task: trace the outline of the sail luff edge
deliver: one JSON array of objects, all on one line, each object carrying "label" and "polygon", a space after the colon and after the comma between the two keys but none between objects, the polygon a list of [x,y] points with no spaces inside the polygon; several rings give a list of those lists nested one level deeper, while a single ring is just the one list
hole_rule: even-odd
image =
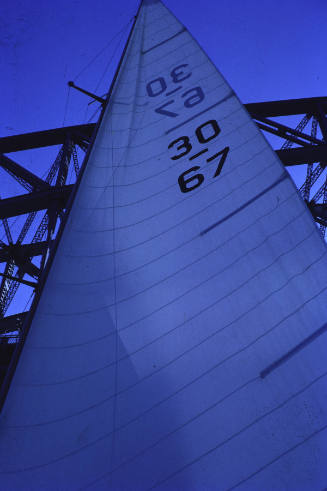
[{"label": "sail luff edge", "polygon": [[86,153],[78,176],[67,203],[67,208],[53,245],[52,252],[44,269],[41,274],[36,292],[30,309],[22,325],[21,337],[20,341],[17,345],[11,359],[7,372],[0,389],[0,414],[1,414],[10,386],[12,380],[17,367],[20,356],[40,299],[43,290],[55,256],[73,204],[86,167],[104,115],[106,110],[125,56],[144,0],[141,0],[140,2],[129,34],[110,86],[98,120],[94,129],[90,143]]}]

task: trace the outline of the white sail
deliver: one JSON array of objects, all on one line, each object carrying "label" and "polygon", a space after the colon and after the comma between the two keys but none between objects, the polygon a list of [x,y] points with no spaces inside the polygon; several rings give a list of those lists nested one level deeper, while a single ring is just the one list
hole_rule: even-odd
[{"label": "white sail", "polygon": [[158,0],[145,0],[142,5],[113,93],[105,112],[31,326],[0,418],[0,489],[81,489],[143,490],[155,488],[173,490],[235,489],[270,490],[321,490],[327,483],[326,352],[327,270],[326,247],[287,173],[227,83],[181,23]]}]

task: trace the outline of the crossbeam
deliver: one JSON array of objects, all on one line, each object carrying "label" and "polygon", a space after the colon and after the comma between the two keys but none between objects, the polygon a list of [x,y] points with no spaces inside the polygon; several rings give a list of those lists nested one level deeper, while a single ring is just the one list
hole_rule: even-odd
[{"label": "crossbeam", "polygon": [[19,179],[30,185],[31,189],[39,190],[44,189],[48,189],[49,185],[44,181],[33,173],[12,160],[6,156],[0,153],[0,167],[1,167],[13,174]]},{"label": "crossbeam", "polygon": [[10,246],[3,246],[0,250],[0,263],[6,262],[13,258],[18,256],[24,258],[34,257],[38,256],[43,255],[44,251],[48,248],[48,244],[45,240],[41,242],[34,243],[28,244],[14,244]]},{"label": "crossbeam", "polygon": [[21,313],[5,317],[0,319],[0,334],[16,331],[20,329],[27,315],[27,312],[22,312],[24,313]]},{"label": "crossbeam", "polygon": [[318,146],[311,145],[313,146],[308,146],[297,148],[284,149],[276,150],[276,154],[285,166],[290,166],[304,164],[309,164],[317,162],[327,162],[327,145],[316,145]]},{"label": "crossbeam", "polygon": [[25,273],[26,273],[35,278],[38,278],[40,274],[40,270],[37,266],[32,263],[28,256],[23,257],[17,254],[12,252],[7,254],[7,256],[8,256],[6,260],[1,260],[1,257],[2,259],[4,255],[3,253],[3,249],[0,251],[0,262],[6,262],[12,260],[14,261],[17,266],[19,266],[19,269]]},{"label": "crossbeam", "polygon": [[313,114],[317,113],[319,106],[327,114],[327,97],[315,97],[313,98],[307,98],[272,101],[256,103],[249,103],[244,105],[250,114],[251,115],[259,115],[265,117],[271,117],[286,116],[302,114]]},{"label": "crossbeam", "polygon": [[74,185],[67,185],[60,187],[52,187],[46,191],[35,192],[0,200],[0,219],[8,218],[44,209],[48,209],[51,205],[57,202],[59,208],[65,208],[68,199]]},{"label": "crossbeam", "polygon": [[318,145],[322,144],[322,141],[318,139],[306,134],[279,123],[257,115],[253,115],[254,119],[259,120],[259,124],[257,121],[258,127],[267,131],[271,130],[260,123],[263,123],[267,126],[272,128],[278,130],[279,133],[273,132],[282,138],[286,139],[290,139],[291,134],[295,138],[298,139],[293,141],[304,146],[305,145],[314,144]]},{"label": "crossbeam", "polygon": [[327,221],[327,204],[315,203],[309,203],[308,205],[311,212],[315,219],[316,218],[317,219],[318,218],[322,220]]},{"label": "crossbeam", "polygon": [[[34,132],[4,137],[0,138],[0,153],[7,153],[30,149],[63,144],[69,133],[76,143],[85,140],[90,140],[95,127],[95,123],[85,124]],[[243,104],[251,116],[270,117],[287,116],[301,114],[318,114],[322,111],[327,112],[327,97],[316,97],[309,98],[282,100]]]},{"label": "crossbeam", "polygon": [[60,128],[9,136],[0,138],[0,153],[8,153],[31,149],[63,144],[66,140],[68,134],[77,143],[82,142],[91,138],[95,125],[94,123],[81,125],[71,126]]},{"label": "crossbeam", "polygon": [[17,277],[9,275],[2,273],[0,273],[0,276],[5,278],[6,279],[13,280],[31,287],[35,288],[38,284],[37,282],[32,282],[25,280],[22,278]]}]

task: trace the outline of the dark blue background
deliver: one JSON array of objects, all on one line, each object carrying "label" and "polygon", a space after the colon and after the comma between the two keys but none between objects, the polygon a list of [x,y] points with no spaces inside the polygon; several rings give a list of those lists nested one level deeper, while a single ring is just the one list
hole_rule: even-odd
[{"label": "dark blue background", "polygon": [[[90,120],[99,104],[88,106],[89,98],[67,87],[67,81],[72,80],[90,90],[102,95],[107,91],[129,29],[128,23],[136,12],[138,0],[55,0],[3,0],[0,11],[1,36],[0,40],[1,54],[1,104],[0,135],[3,136],[82,123]],[[165,0],[165,3],[186,26],[214,62],[243,102],[248,102],[327,95],[326,45],[326,29],[327,7],[325,0],[286,0],[282,1],[262,0]],[[20,153],[10,156],[41,176],[45,174],[58,149],[53,148]],[[0,169],[0,192],[2,197],[23,193],[22,189]],[[291,172],[298,185],[303,181],[305,168]],[[23,218],[9,221],[17,234],[22,225]],[[4,239],[4,230],[0,227],[0,238]],[[102,53],[89,64],[102,49]],[[115,35],[113,42],[105,48]],[[123,34],[117,35],[123,28]]]}]

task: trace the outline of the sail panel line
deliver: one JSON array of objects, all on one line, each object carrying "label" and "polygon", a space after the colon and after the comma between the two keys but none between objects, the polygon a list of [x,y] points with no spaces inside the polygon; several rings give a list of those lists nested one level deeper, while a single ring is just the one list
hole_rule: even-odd
[{"label": "sail panel line", "polygon": [[143,55],[153,50],[162,45],[175,38],[187,30],[184,27],[183,29],[172,36],[163,41],[162,41],[156,45],[146,50],[142,50],[142,53]]},{"label": "sail panel line", "polygon": [[[252,308],[243,313],[230,323],[221,327],[217,330],[212,332],[209,336],[205,338],[184,352],[180,353],[177,357],[169,361],[169,363],[160,369],[165,368],[193,350],[199,347],[199,346],[231,326],[244,317],[256,309],[252,307]],[[326,291],[326,287],[309,298],[305,305],[302,304],[281,320],[270,328],[265,331],[245,348],[252,347],[253,344],[269,334],[287,320],[288,320],[311,302]],[[44,384],[36,383],[21,383],[20,386],[31,387],[43,387],[53,385],[57,385],[69,383],[98,373],[102,370],[109,368],[115,364],[115,361],[92,371],[71,379],[53,382],[48,382]],[[168,331],[164,333],[159,337],[154,339],[146,345],[143,345],[133,352],[131,350],[130,354],[119,359],[119,361],[123,361],[138,354],[152,345],[161,341],[166,337],[174,333],[181,327],[185,326],[185,323],[175,326]],[[324,333],[324,328],[319,329],[306,338],[310,341],[313,340],[318,336]],[[272,292],[269,296],[263,299],[261,303],[263,303],[276,292]],[[236,355],[240,353],[243,349],[234,353]],[[221,297],[215,304],[223,300]],[[301,273],[293,277],[292,280],[301,274]],[[302,340],[298,345],[302,347]],[[127,325],[122,331],[129,327]],[[194,319],[187,319],[188,322]],[[142,382],[143,378],[138,381]],[[212,304],[208,307],[211,308]]]},{"label": "sail panel line", "polygon": [[[323,397],[326,339],[323,335],[262,380],[261,371],[315,333],[326,320],[326,249],[310,215],[278,159],[221,75],[181,23],[158,1],[143,1],[125,54],[111,90],[111,98],[103,112],[96,137],[44,288],[1,416],[0,471],[4,487],[16,488],[28,485],[44,489],[64,488],[121,489],[215,489],[228,489],[250,477],[259,490],[268,482],[274,487],[319,489],[327,475],[320,470],[326,449],[317,432],[322,431],[327,410]],[[233,217],[203,236],[199,234],[233,212]],[[273,473],[268,464],[278,458],[278,472]]]},{"label": "sail panel line", "polygon": [[202,231],[201,231],[199,235],[202,236],[206,234],[216,227],[220,225],[234,216],[238,213],[246,208],[262,197],[265,194],[278,185],[287,178],[286,173],[286,171],[282,176],[269,186],[263,190],[258,194],[249,200],[239,207],[237,209],[226,216],[206,229]]}]

